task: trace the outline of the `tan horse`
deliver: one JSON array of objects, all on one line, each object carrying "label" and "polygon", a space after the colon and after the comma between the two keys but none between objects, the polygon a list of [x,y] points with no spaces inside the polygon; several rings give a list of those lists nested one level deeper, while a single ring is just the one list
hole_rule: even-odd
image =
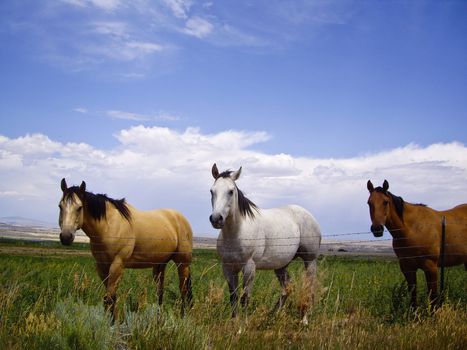
[{"label": "tan horse", "polygon": [[367,187],[370,193],[368,202],[372,224],[371,230],[375,237],[382,237],[385,225],[393,237],[393,248],[398,258],[401,270],[404,275],[411,293],[411,307],[416,307],[417,296],[416,291],[416,270],[422,269],[425,275],[431,303],[436,302],[438,295],[438,268],[441,264],[441,243],[442,221],[444,216],[446,221],[445,232],[445,243],[444,266],[451,266],[463,264],[467,268],[467,203],[445,211],[437,211],[422,204],[413,204],[405,202],[402,198],[394,195],[388,191],[389,185],[385,179],[382,187],[374,188],[372,183],[368,180]]},{"label": "tan horse", "polygon": [[112,317],[116,320],[116,291],[124,268],[153,268],[153,276],[156,283],[159,304],[162,304],[164,275],[166,265],[171,259],[178,266],[179,286],[182,298],[182,315],[187,301],[191,304],[192,294],[191,288],[190,265],[192,258],[192,231],[190,225],[184,216],[177,211],[168,209],[147,211],[140,211],[126,203],[125,199],[116,200],[101,194],[94,194],[86,191],[86,185],[84,181],[79,186],[67,187],[66,181],[62,178],[61,185],[63,195],[59,205],[60,209],[59,224],[61,229],[60,238],[62,244],[69,245],[73,242],[76,230],[82,229],[90,239],[91,252],[96,261],[98,273],[106,288],[104,303],[106,310],[110,310]]}]

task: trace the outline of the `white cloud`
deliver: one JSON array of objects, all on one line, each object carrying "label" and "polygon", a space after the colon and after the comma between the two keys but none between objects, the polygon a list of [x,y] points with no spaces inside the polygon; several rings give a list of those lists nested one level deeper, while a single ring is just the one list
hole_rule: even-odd
[{"label": "white cloud", "polygon": [[124,39],[128,39],[130,37],[129,32],[128,24],[124,22],[112,21],[99,21],[91,24],[90,26],[90,30],[92,34],[107,35],[113,37]]},{"label": "white cloud", "polygon": [[46,154],[52,154],[60,149],[60,143],[52,141],[46,136],[42,134],[28,134],[23,137],[19,137],[15,139],[11,139],[4,137],[0,137],[0,150],[11,152],[13,154],[24,156]]},{"label": "white cloud", "polygon": [[142,53],[150,54],[151,53],[163,50],[163,46],[151,42],[131,41],[130,41],[126,43],[127,47],[133,50],[136,50]]},{"label": "white cloud", "polygon": [[183,211],[191,221],[197,233],[216,233],[209,225],[210,203],[209,190],[213,180],[209,169],[215,161],[221,170],[243,168],[243,173],[237,184],[252,200],[262,207],[278,206],[290,203],[297,203],[309,209],[317,218],[326,234],[369,231],[366,182],[370,178],[377,187],[385,178],[389,181],[392,192],[411,202],[424,202],[436,209],[446,209],[462,202],[467,198],[467,147],[461,143],[434,144],[423,148],[413,144],[384,152],[343,159],[324,159],[297,157],[287,154],[269,154],[251,149],[254,145],[270,140],[270,135],[264,132],[230,130],[208,135],[196,127],[180,131],[169,128],[137,126],[119,131],[115,136],[120,145],[112,149],[99,149],[84,143],[63,143],[52,140],[45,135],[37,134],[14,138],[0,137],[0,210],[4,216],[18,215],[55,222],[56,206],[60,195],[59,180],[65,176],[69,184],[78,184],[85,179],[89,190],[100,193],[106,193],[115,198],[125,197],[136,207],[147,209],[155,207],[174,207]]},{"label": "white cloud", "polygon": [[110,59],[116,61],[129,61],[140,60],[151,55],[164,51],[166,48],[162,45],[152,41],[140,40],[141,35],[139,35],[132,30],[127,22],[109,21],[101,21],[90,24],[87,32],[82,42],[78,44],[80,52],[90,57]]},{"label": "white cloud", "polygon": [[186,19],[188,16],[188,12],[193,2],[190,0],[163,0],[163,1],[170,9],[175,17],[183,19]]},{"label": "white cloud", "polygon": [[76,107],[78,108],[74,108],[73,110],[78,113],[85,114],[89,113],[88,112],[88,109],[83,107]]},{"label": "white cloud", "polygon": [[196,16],[191,18],[186,21],[185,27],[182,31],[186,34],[197,37],[198,38],[204,38],[208,36],[213,31],[214,27],[215,26],[205,19]]},{"label": "white cloud", "polygon": [[121,0],[61,0],[62,2],[75,6],[85,8],[83,7],[94,6],[102,10],[111,11],[117,9],[121,4]]},{"label": "white cloud", "polygon": [[162,112],[157,114],[144,114],[114,110],[106,111],[106,115],[112,118],[128,120],[137,121],[175,121],[181,119],[177,116]]}]

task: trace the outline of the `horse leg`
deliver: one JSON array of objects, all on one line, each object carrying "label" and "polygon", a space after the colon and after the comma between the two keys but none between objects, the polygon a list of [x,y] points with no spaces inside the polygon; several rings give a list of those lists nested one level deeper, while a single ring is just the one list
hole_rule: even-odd
[{"label": "horse leg", "polygon": [[159,263],[153,266],[153,277],[154,281],[156,284],[156,292],[158,296],[158,304],[162,306],[163,297],[164,279],[165,273],[166,263]]},{"label": "horse leg", "polygon": [[410,304],[410,308],[414,310],[417,306],[417,290],[416,269],[413,265],[409,265],[407,266],[404,264],[400,262],[400,267],[403,274],[407,282],[408,288],[408,290],[411,295]]},{"label": "horse leg", "polygon": [[314,287],[314,282],[316,278],[317,272],[317,261],[315,256],[311,257],[313,258],[308,259],[304,258],[305,272],[305,288],[307,289],[307,293],[305,295],[305,299],[301,300],[300,311],[302,318],[302,323],[306,325],[308,324],[308,320],[307,313],[310,306],[314,301],[315,292]]},{"label": "horse leg", "polygon": [[230,302],[232,310],[232,318],[236,317],[237,313],[237,300],[238,278],[238,272],[234,271],[234,270],[227,266],[227,264],[223,264],[223,272],[228,284],[230,296]]},{"label": "horse leg", "polygon": [[243,308],[246,308],[248,304],[252,288],[255,275],[256,268],[255,264],[253,260],[249,260],[243,267],[243,293],[240,301]]},{"label": "horse leg", "polygon": [[107,288],[107,284],[109,272],[110,264],[98,263],[97,262],[96,267],[98,274],[102,281],[105,287],[106,288]]},{"label": "horse leg", "polygon": [[439,300],[438,295],[438,272],[437,263],[432,260],[427,260],[424,267],[424,272],[426,280],[430,301],[430,307],[434,307]]},{"label": "horse leg", "polygon": [[275,312],[282,308],[285,303],[286,300],[290,293],[290,275],[289,275],[287,270],[287,266],[284,267],[279,269],[275,269],[275,273],[279,281],[282,291],[281,289],[281,294],[274,308]]},{"label": "horse leg", "polygon": [[189,306],[193,305],[192,304],[192,288],[191,281],[190,268],[189,263],[180,263],[177,264],[179,279],[179,287],[182,299],[181,314],[184,317],[187,301]]},{"label": "horse leg", "polygon": [[[109,278],[109,272],[110,266],[109,264],[101,263],[97,263],[96,266],[98,274],[102,281],[106,290],[107,291],[108,284]],[[106,291],[106,295],[104,297],[104,303],[103,301],[105,312],[108,312],[111,305],[112,298],[107,298],[107,293]],[[111,311],[112,319],[112,324],[115,320],[113,314],[113,308]]]},{"label": "horse leg", "polygon": [[117,298],[116,293],[119,282],[122,276],[123,270],[123,262],[121,258],[117,256],[114,260],[110,266],[107,280],[106,289],[106,293],[104,297],[104,304],[106,311],[110,311],[112,318],[113,323],[117,318],[117,310],[115,306]]}]

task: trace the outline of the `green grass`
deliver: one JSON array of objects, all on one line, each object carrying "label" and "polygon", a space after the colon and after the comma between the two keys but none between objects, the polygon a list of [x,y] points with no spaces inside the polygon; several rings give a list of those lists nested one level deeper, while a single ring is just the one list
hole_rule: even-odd
[{"label": "green grass", "polygon": [[[409,312],[406,288],[396,260],[380,258],[351,258],[329,257],[320,259],[318,264],[319,278],[314,286],[315,300],[307,325],[301,324],[298,311],[303,298],[301,261],[293,262],[289,268],[296,286],[284,310],[276,315],[270,312],[279,295],[279,286],[273,271],[257,271],[250,307],[235,319],[231,319],[226,284],[216,252],[212,250],[195,250],[192,268],[194,306],[184,318],[180,317],[178,284],[175,266],[170,263],[167,272],[163,307],[157,307],[151,271],[147,269],[137,270],[126,269],[118,291],[119,323],[112,325],[102,306],[103,287],[97,275],[93,258],[79,253],[86,245],[80,246],[76,254],[59,254],[57,248],[63,248],[55,243],[44,244],[23,242],[0,241],[7,252],[0,255],[0,349],[243,349],[284,348],[305,349],[384,348],[390,349],[423,348],[461,348],[467,344],[467,274],[462,266],[447,269],[445,305],[433,313],[427,311],[425,282],[422,273],[418,274],[420,304],[426,305],[415,312]],[[17,246],[33,248],[28,255],[14,255]]]},{"label": "green grass", "polygon": [[89,247],[90,247],[89,243],[82,243],[76,242],[72,244],[74,245],[68,246],[63,246],[59,241],[43,240],[20,240],[3,237],[0,237],[0,246],[22,247],[43,248],[52,248],[69,250],[73,251],[74,250],[85,250],[89,251]]}]

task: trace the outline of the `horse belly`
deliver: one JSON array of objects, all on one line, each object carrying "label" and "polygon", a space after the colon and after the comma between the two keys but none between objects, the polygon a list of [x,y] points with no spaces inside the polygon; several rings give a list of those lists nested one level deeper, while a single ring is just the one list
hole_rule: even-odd
[{"label": "horse belly", "polygon": [[290,240],[290,239],[285,242],[279,243],[277,242],[265,247],[265,249],[262,254],[259,258],[255,260],[256,265],[258,269],[276,269],[284,267],[292,261],[296,255],[299,245],[300,240],[297,237],[296,239]]},{"label": "horse belly", "polygon": [[300,229],[297,221],[292,211],[293,207],[278,208],[280,209],[271,210],[268,214],[269,217],[267,223],[263,227],[263,233],[265,238],[264,243],[264,248],[260,258],[256,261],[257,269],[276,269],[284,267],[294,259],[300,245]]},{"label": "horse belly", "polygon": [[[462,222],[458,219],[453,224],[449,225],[449,221],[448,221],[446,233],[445,254],[445,266],[454,266],[467,263],[467,228],[463,225],[461,226],[455,223]],[[451,219],[452,222],[455,219]]]},{"label": "horse belly", "polygon": [[[458,265],[465,264],[467,263],[467,252],[463,249],[458,249],[463,247],[460,246],[455,249],[447,247],[445,251],[444,262],[444,266],[454,266]],[[439,264],[437,265],[441,266],[441,257],[440,255]]]},{"label": "horse belly", "polygon": [[127,262],[128,265],[132,265],[132,267],[149,267],[153,266],[158,263],[165,263],[169,261],[173,256],[176,252],[177,246],[174,242],[157,240],[157,237],[151,241],[143,241],[140,243],[136,243],[134,248],[133,253],[130,258]]}]

